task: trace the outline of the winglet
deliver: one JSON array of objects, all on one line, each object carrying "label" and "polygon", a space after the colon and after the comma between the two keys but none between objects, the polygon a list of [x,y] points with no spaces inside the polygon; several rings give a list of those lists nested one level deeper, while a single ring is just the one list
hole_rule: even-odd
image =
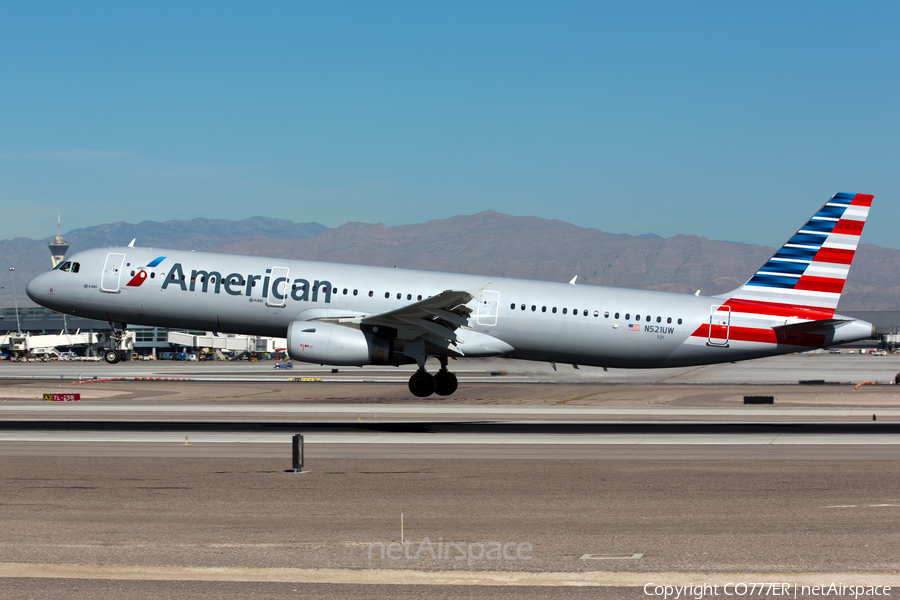
[{"label": "winglet", "polygon": [[576,274],[576,276],[572,278],[569,282],[569,284],[574,285],[576,281],[578,276]]},{"label": "winglet", "polygon": [[128,248],[129,247],[133,248],[136,241],[136,238],[135,238],[128,244]]}]

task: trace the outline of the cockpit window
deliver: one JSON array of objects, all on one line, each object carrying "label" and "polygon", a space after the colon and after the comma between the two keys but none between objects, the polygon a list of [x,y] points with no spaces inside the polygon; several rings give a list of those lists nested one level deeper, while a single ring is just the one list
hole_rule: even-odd
[{"label": "cockpit window", "polygon": [[60,271],[69,272],[72,263],[69,261],[64,261],[58,268]]},{"label": "cockpit window", "polygon": [[80,264],[76,262],[75,261],[72,265],[71,272],[74,273],[78,273],[80,269]]}]

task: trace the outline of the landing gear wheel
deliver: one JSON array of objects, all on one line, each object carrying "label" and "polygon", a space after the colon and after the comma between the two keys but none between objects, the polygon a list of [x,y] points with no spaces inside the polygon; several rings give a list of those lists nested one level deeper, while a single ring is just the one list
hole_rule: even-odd
[{"label": "landing gear wheel", "polygon": [[104,352],[104,358],[107,363],[111,364],[115,364],[120,361],[120,356],[119,351],[115,350],[108,350]]},{"label": "landing gear wheel", "polygon": [[456,392],[458,385],[458,381],[455,374],[447,371],[442,370],[434,375],[435,385],[435,394],[442,396],[449,396]]},{"label": "landing gear wheel", "polygon": [[419,370],[410,377],[409,384],[410,393],[418,397],[428,397],[434,393],[436,385],[435,378],[424,370]]}]

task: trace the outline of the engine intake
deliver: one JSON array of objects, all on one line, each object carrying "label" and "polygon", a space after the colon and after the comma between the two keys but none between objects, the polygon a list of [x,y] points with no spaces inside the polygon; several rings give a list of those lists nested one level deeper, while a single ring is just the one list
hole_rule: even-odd
[{"label": "engine intake", "polygon": [[287,335],[287,350],[292,359],[305,362],[341,366],[353,366],[371,364],[391,364],[393,357],[393,340],[377,336],[371,332],[335,324],[312,321],[294,321],[289,325]]}]

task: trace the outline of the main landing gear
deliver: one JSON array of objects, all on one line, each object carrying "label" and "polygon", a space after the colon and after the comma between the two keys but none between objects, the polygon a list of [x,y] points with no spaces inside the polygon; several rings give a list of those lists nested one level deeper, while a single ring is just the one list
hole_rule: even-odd
[{"label": "main landing gear", "polygon": [[433,394],[444,396],[449,396],[456,392],[458,385],[458,381],[455,374],[447,370],[447,357],[439,357],[441,364],[440,370],[433,376],[425,371],[424,367],[420,367],[410,378],[409,383],[409,388],[411,393],[418,397],[427,397]]}]

